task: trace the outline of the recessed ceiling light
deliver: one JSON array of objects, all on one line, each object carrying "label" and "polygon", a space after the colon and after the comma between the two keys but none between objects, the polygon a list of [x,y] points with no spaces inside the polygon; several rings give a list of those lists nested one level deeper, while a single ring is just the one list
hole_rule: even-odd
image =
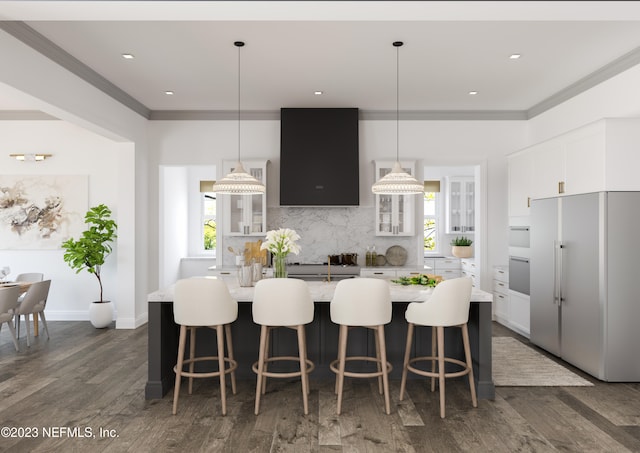
[{"label": "recessed ceiling light", "polygon": [[519,59],[521,56],[521,54],[511,54],[509,58],[513,60]]},{"label": "recessed ceiling light", "polygon": [[476,95],[479,93],[476,91],[469,91],[469,93],[467,94],[472,95]]},{"label": "recessed ceiling light", "polygon": [[168,90],[164,92],[166,95],[174,95],[174,91]]},{"label": "recessed ceiling light", "polygon": [[317,95],[318,96],[323,94],[323,91],[317,90],[318,91],[314,91],[314,95]]},{"label": "recessed ceiling light", "polygon": [[133,54],[126,53],[122,54],[122,56],[124,59],[133,59],[135,58]]}]

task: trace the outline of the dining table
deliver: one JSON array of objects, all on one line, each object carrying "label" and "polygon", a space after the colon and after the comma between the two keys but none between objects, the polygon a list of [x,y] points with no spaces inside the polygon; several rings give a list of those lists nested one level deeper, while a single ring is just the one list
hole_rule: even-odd
[{"label": "dining table", "polygon": [[[148,378],[145,390],[145,399],[158,399],[163,397],[173,385],[175,375],[173,371],[177,356],[179,326],[174,322],[173,311],[174,284],[148,294]],[[330,320],[330,304],[337,282],[308,281],[308,285],[314,304],[314,321],[306,326],[308,355],[316,366],[313,375],[317,378],[328,378],[335,377],[328,366],[336,358],[338,343],[338,327]],[[475,382],[479,398],[493,399],[496,395],[492,377],[492,294],[473,287],[468,322]],[[238,301],[238,319],[231,325],[234,353],[239,365],[236,374],[240,379],[255,378],[250,366],[257,360],[260,330],[259,326],[253,322],[251,309],[254,287],[241,287],[235,278],[225,279],[232,297]],[[434,289],[417,286],[406,286],[390,283],[392,306],[392,321],[385,326],[387,354],[393,365],[392,378],[400,378],[406,341],[407,325],[404,315],[409,303],[426,302]],[[275,332],[271,348],[275,355],[297,355],[288,332]],[[354,344],[360,355],[368,355],[375,350],[375,342],[368,329],[357,329],[352,335],[356,336]],[[461,358],[464,354],[460,332],[455,329],[448,329],[446,342],[447,355]],[[416,331],[415,353],[422,355],[431,355],[431,335],[429,327]],[[211,329],[198,329],[198,340],[196,346],[201,353],[215,347],[215,335],[211,334]]]},{"label": "dining table", "polygon": [[[17,282],[11,281],[0,282],[0,288],[5,287],[9,287],[18,286],[20,289],[20,297],[27,292],[29,288],[34,282],[21,281]],[[38,337],[39,331],[38,333],[39,328],[38,317],[33,315],[34,331],[34,336]]]}]

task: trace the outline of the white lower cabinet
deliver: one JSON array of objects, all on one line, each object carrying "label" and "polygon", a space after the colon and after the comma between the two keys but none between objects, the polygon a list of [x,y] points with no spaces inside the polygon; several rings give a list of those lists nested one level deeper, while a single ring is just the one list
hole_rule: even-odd
[{"label": "white lower cabinet", "polygon": [[214,276],[221,279],[226,280],[234,279],[237,280],[237,270],[235,269],[213,269],[208,271],[208,275],[210,276]]},{"label": "white lower cabinet", "polygon": [[361,269],[360,273],[361,277],[389,279],[396,278],[396,270],[388,269]]},{"label": "white lower cabinet", "polygon": [[425,272],[424,270],[414,269],[408,269],[404,268],[400,269],[388,268],[364,268],[366,269],[361,269],[360,274],[361,277],[375,278],[390,279],[395,279],[401,277],[409,277],[413,275],[418,275]]},{"label": "white lower cabinet", "polygon": [[509,327],[519,333],[529,338],[530,334],[530,296],[510,290],[509,293]]},{"label": "white lower cabinet", "polygon": [[462,276],[461,262],[459,258],[451,257],[447,257],[443,258],[428,258],[424,260],[424,265],[431,268],[424,271],[425,273],[438,275],[443,277],[443,279],[447,279],[458,278]]},{"label": "white lower cabinet", "polygon": [[465,258],[461,260],[461,276],[471,278],[473,287],[480,287],[480,274],[479,269],[476,264],[474,258]]},{"label": "white lower cabinet", "polygon": [[494,317],[497,322],[506,326],[509,326],[509,299],[508,278],[509,280],[508,269],[506,266],[495,266],[493,273],[494,316]]}]

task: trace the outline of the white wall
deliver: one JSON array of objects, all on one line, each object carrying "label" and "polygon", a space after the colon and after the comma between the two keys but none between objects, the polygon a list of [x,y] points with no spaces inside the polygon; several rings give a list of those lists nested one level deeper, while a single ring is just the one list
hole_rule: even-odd
[{"label": "white wall", "polygon": [[[492,264],[503,264],[507,262],[507,247],[503,244],[507,228],[506,155],[524,145],[526,125],[521,121],[402,121],[400,129],[400,159],[417,159],[421,178],[423,166],[434,165],[445,166],[450,165],[481,166],[485,174],[483,191],[486,198],[483,204],[485,212],[481,216],[486,222],[481,241],[485,246],[483,269],[489,274]],[[149,144],[160,165],[221,165],[222,160],[233,160],[237,158],[237,124],[233,121],[151,121],[149,128]],[[395,121],[369,120],[360,122],[360,202],[362,207],[374,207],[374,198],[370,188],[374,181],[373,160],[395,160]],[[279,206],[279,145],[280,123],[275,120],[254,120],[242,122],[242,159],[262,158],[270,161],[267,170],[268,186],[267,205],[271,208]],[[150,209],[150,218],[158,218],[158,180],[150,184],[150,206],[155,206],[156,214]],[[421,238],[419,234],[413,239],[416,247],[421,247]],[[156,243],[161,244],[165,241],[160,236]],[[220,240],[219,247],[226,247]]]},{"label": "white wall", "polygon": [[527,146],[541,142],[603,118],[617,118],[640,117],[640,98],[637,94],[640,83],[640,64],[559,105],[533,118],[527,122]]},{"label": "white wall", "polygon": [[[93,150],[101,146],[90,140],[77,161],[71,159],[66,167],[55,169],[62,174],[79,170],[86,173],[85,164],[100,178],[108,178],[113,185],[108,190],[108,196],[112,199],[111,207],[118,215],[119,235],[116,245],[116,253],[112,260],[116,262],[116,272],[115,284],[110,291],[114,291],[118,313],[116,328],[133,328],[147,321],[147,296],[151,284],[157,284],[157,277],[150,283],[148,277],[148,220],[147,211],[149,166],[145,119],[102,92],[3,31],[0,31],[0,53],[2,57],[2,70],[0,74],[0,84],[20,94],[24,102],[28,102],[34,110],[40,110],[84,130],[77,136],[82,137],[90,131],[107,140],[103,146],[111,150],[106,154],[118,159],[111,172],[103,173],[100,167],[102,156],[93,158]],[[76,133],[69,130],[61,134],[35,136],[32,131],[37,129],[40,122],[31,122],[32,128],[20,137],[20,143],[25,146],[46,143],[50,146],[57,145],[56,138],[60,139],[61,146],[58,155],[63,156],[67,138],[73,142]],[[74,284],[81,293],[93,293],[94,283],[89,280],[75,279]],[[103,191],[90,193],[90,201],[107,195]],[[77,307],[72,300],[68,301],[70,312],[75,312]],[[3,122],[3,128],[11,128],[16,122]],[[13,167],[4,166],[4,159],[1,155],[4,171],[13,171]],[[0,146],[4,143],[4,133],[0,138]],[[46,171],[42,166],[33,172]]]},{"label": "white wall", "polygon": [[[0,53],[3,57],[0,83],[18,90],[38,109],[68,122],[61,128],[78,126],[113,141],[104,144],[94,136],[83,151],[105,147],[111,156],[118,155],[108,182],[115,184],[107,197],[113,197],[120,227],[116,254],[117,280],[116,288],[118,303],[118,327],[134,327],[145,322],[147,310],[146,294],[158,287],[160,272],[155,263],[159,263],[159,172],[159,165],[218,165],[222,159],[234,159],[238,156],[236,121],[148,121],[4,32],[0,30]],[[639,65],[528,121],[400,121],[400,158],[418,159],[418,169],[425,165],[480,165],[483,173],[484,217],[483,244],[487,244],[487,253],[483,255],[482,269],[506,262],[507,194],[505,155],[604,117],[640,117],[640,102],[635,95],[640,81]],[[279,195],[277,187],[279,159],[279,121],[242,121],[242,158],[270,158],[268,206],[277,206]],[[393,158],[395,151],[395,121],[361,121],[361,202],[363,206],[373,206],[373,197],[368,190],[373,181],[371,160]],[[79,150],[70,145],[80,157],[65,168],[41,167],[37,171],[45,172],[55,168],[55,172],[86,171],[99,180],[106,174],[98,166],[102,161],[87,158]],[[75,276],[64,303],[71,313],[80,309],[72,297],[75,293],[92,294],[94,285],[87,276]],[[29,122],[30,129],[18,140],[22,145],[39,144],[40,137],[53,146],[57,141],[33,135],[40,122]],[[27,261],[59,262],[50,251],[43,255],[12,257],[20,268]],[[67,130],[59,136],[60,143],[83,141],[85,132]],[[0,146],[6,143],[15,122],[1,122]],[[17,173],[16,162],[7,162],[5,150],[0,156],[3,172]],[[106,194],[91,192],[90,201]],[[61,313],[68,309],[51,302]],[[487,288],[488,279],[483,275],[483,288]],[[1,251],[0,259],[9,257],[6,251]],[[64,149],[55,153],[63,156]]]},{"label": "white wall", "polygon": [[[63,121],[0,121],[0,170],[3,174],[20,175],[88,175],[88,207],[103,203],[112,208],[114,218],[118,223],[124,217],[118,209],[118,187],[121,183],[120,176],[121,162],[130,162],[128,144],[115,142]],[[41,272],[52,281],[47,307],[47,317],[52,320],[65,319],[79,320],[87,319],[88,303],[99,298],[99,287],[96,277],[86,272],[76,275],[62,259],[63,250],[0,250],[0,262],[11,267],[13,277],[22,272]],[[121,317],[124,313],[131,317],[130,311],[125,305],[118,284],[118,261],[124,257],[118,256],[121,249],[116,248],[113,254],[109,256],[103,268],[104,298],[114,301]],[[42,162],[19,162],[7,155],[14,152],[23,153],[47,152],[54,156]],[[127,241],[126,230],[121,241]]]}]

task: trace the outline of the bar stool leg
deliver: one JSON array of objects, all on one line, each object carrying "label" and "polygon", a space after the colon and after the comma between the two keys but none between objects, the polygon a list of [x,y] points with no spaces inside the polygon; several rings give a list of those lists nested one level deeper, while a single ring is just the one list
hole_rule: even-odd
[{"label": "bar stool leg", "polygon": [[305,358],[304,339],[304,326],[299,324],[296,328],[297,332],[299,353],[299,358],[301,374],[302,391],[303,395],[303,400],[304,414],[308,416],[308,385],[307,366]]},{"label": "bar stool leg", "polygon": [[[270,350],[270,340],[272,328],[268,325],[266,328],[266,332],[265,355],[265,360],[263,366],[263,372],[266,372],[268,369],[268,363],[267,359],[269,358]],[[266,394],[267,376],[263,376],[262,391],[262,395]]]},{"label": "bar stool leg", "polygon": [[404,393],[406,388],[406,382],[408,371],[409,362],[414,330],[414,324],[408,323],[407,339],[404,358],[400,392],[400,401],[402,401],[404,397]]},{"label": "bar stool leg", "polygon": [[262,325],[261,330],[259,352],[259,357],[257,371],[258,369],[257,375],[256,394],[255,409],[254,411],[255,415],[259,415],[260,399],[262,393],[263,375],[265,360],[266,345],[268,341],[267,334],[268,336],[268,330],[267,326]]},{"label": "bar stool leg", "polygon": [[438,356],[439,391],[440,395],[440,414],[441,418],[445,418],[445,377],[444,334],[444,327],[438,325],[437,330]]},{"label": "bar stool leg", "polygon": [[177,411],[178,398],[179,396],[181,381],[182,369],[183,365],[186,340],[187,326],[181,325],[180,329],[179,340],[178,354],[175,375],[176,373],[175,380],[174,393],[173,406],[172,413],[175,415]]},{"label": "bar stool leg", "polygon": [[[231,327],[229,323],[224,326],[227,346],[228,355],[229,359],[233,362],[235,358],[234,358],[232,338],[231,331]],[[236,380],[235,371],[231,371],[231,381],[232,393],[236,395]]]},{"label": "bar stool leg", "polygon": [[[191,361],[189,365],[189,373],[194,373],[195,362],[192,360],[195,358],[196,336],[196,327],[189,327],[190,333],[190,342],[189,357]],[[194,377],[189,377],[188,384],[188,394],[192,394],[193,381]]]},{"label": "bar stool leg", "polygon": [[477,407],[477,399],[475,387],[475,383],[473,371],[473,368],[470,350],[470,346],[468,330],[468,326],[466,323],[461,326],[462,329],[463,341],[467,367],[470,369],[468,376],[469,381],[473,407]]},{"label": "bar stool leg", "polygon": [[347,344],[348,332],[348,326],[344,325],[340,325],[339,361],[338,388],[337,415],[341,415],[341,411],[344,383],[344,378],[345,364]]},{"label": "bar stool leg", "polygon": [[220,374],[219,378],[220,382],[221,403],[222,411],[222,415],[226,415],[226,378],[225,374],[224,347],[224,336],[223,325],[217,325],[215,327],[217,339],[218,359],[218,365]]},{"label": "bar stool leg", "polygon": [[380,347],[380,357],[382,361],[383,372],[382,377],[384,394],[386,415],[390,414],[389,384],[388,379],[388,371],[386,351],[386,347],[384,331],[384,325],[378,325],[377,330]]},{"label": "bar stool leg", "polygon": [[[306,331],[306,330],[303,325],[302,333],[303,337],[303,352],[305,364],[305,370],[306,368],[306,362],[308,358],[307,352]],[[310,394],[310,390],[309,377],[308,373],[306,373],[307,387],[307,394]]]},{"label": "bar stool leg", "polygon": [[[434,358],[431,362],[432,368],[430,372],[435,373],[436,362],[435,359],[437,357],[436,353],[437,343],[436,329],[438,328],[432,326],[431,328],[432,334],[432,354],[431,354]],[[431,376],[431,391],[434,392],[435,390],[435,378]]]},{"label": "bar stool leg", "polygon": [[[382,361],[380,353],[380,343],[379,336],[376,329],[374,332],[376,352],[376,360],[377,358],[376,366],[378,372],[382,372]],[[378,388],[379,394],[383,394],[383,381],[382,376],[378,376],[377,380],[378,382]]]},{"label": "bar stool leg", "polygon": [[[341,325],[339,329],[338,348],[338,359],[340,359],[340,345],[342,344],[343,330]],[[339,373],[337,373],[336,376],[334,392],[337,396],[338,394],[339,380]]]}]

